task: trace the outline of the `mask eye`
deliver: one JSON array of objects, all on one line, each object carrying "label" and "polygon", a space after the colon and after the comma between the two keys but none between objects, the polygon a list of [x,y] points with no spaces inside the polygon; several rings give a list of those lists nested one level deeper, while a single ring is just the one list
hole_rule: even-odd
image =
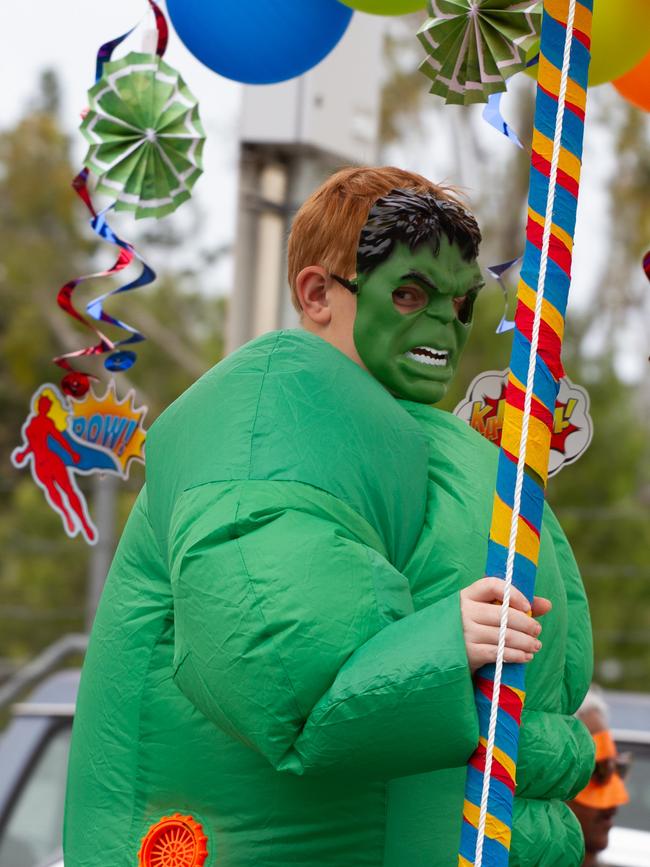
[{"label": "mask eye", "polygon": [[472,322],[474,304],[476,299],[476,292],[471,292],[467,294],[453,299],[453,303],[456,316],[459,322],[464,325],[468,325]]},{"label": "mask eye", "polygon": [[392,292],[392,300],[395,307],[400,313],[409,313],[423,309],[429,304],[429,298],[426,292],[421,288],[417,286],[401,286]]}]

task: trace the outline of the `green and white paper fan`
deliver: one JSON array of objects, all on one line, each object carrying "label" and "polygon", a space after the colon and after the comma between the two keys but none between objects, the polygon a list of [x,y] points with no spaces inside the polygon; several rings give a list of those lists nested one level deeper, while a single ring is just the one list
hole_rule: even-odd
[{"label": "green and white paper fan", "polygon": [[136,218],[153,216],[160,217],[173,211],[191,195],[191,189],[202,171],[201,158],[205,135],[199,118],[197,102],[177,72],[156,55],[131,53],[125,58],[105,64],[102,77],[89,91],[89,108],[80,129],[90,145],[83,164],[98,177],[98,190],[114,197],[116,210],[134,210]]},{"label": "green and white paper fan", "polygon": [[428,0],[429,17],[418,31],[418,37],[428,54],[419,69],[433,81],[430,91],[444,98],[447,103],[468,104],[487,101],[490,94],[505,91],[505,79],[524,69],[526,52],[540,37],[542,2],[513,2],[506,0]]}]

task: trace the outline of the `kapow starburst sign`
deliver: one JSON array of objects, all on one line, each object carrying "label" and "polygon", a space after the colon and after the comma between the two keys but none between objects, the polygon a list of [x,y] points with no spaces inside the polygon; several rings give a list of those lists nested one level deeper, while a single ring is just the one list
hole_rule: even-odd
[{"label": "kapow starburst sign", "polygon": [[[555,475],[566,465],[573,463],[581,457],[590,445],[593,435],[593,425],[589,410],[590,405],[588,393],[583,387],[573,384],[566,375],[561,381],[554,408],[550,442],[549,477]],[[500,446],[502,437],[508,377],[509,370],[498,371],[494,370],[481,373],[471,382],[465,397],[454,409],[454,414],[465,421],[487,439]]]}]

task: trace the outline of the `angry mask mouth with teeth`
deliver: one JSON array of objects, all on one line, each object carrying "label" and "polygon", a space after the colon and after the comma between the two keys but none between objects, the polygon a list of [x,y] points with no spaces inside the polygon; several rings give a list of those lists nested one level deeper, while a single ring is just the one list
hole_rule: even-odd
[{"label": "angry mask mouth with teeth", "polygon": [[354,326],[354,341],[358,354],[369,372],[396,397],[422,403],[436,403],[442,399],[453,376],[470,331],[474,301],[484,282],[476,259],[481,236],[475,220],[459,203],[408,190],[394,190],[375,203],[361,232],[357,258],[357,278],[353,281],[341,281],[357,294],[357,308]]}]

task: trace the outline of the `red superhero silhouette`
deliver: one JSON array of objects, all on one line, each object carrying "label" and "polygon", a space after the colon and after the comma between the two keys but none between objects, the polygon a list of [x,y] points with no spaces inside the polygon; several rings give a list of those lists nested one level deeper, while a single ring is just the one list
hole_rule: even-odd
[{"label": "red superhero silhouette", "polygon": [[52,399],[45,395],[41,395],[37,405],[38,413],[32,415],[23,430],[25,445],[12,453],[12,461],[16,467],[21,467],[32,455],[32,474],[36,482],[43,490],[50,506],[62,516],[68,535],[75,536],[79,526],[88,543],[96,542],[97,532],[87,513],[87,509],[83,496],[78,490],[70,469],[59,455],[52,451],[47,444],[50,436],[68,453],[75,464],[79,463],[81,457],[64,437],[48,414],[53,405]]}]

